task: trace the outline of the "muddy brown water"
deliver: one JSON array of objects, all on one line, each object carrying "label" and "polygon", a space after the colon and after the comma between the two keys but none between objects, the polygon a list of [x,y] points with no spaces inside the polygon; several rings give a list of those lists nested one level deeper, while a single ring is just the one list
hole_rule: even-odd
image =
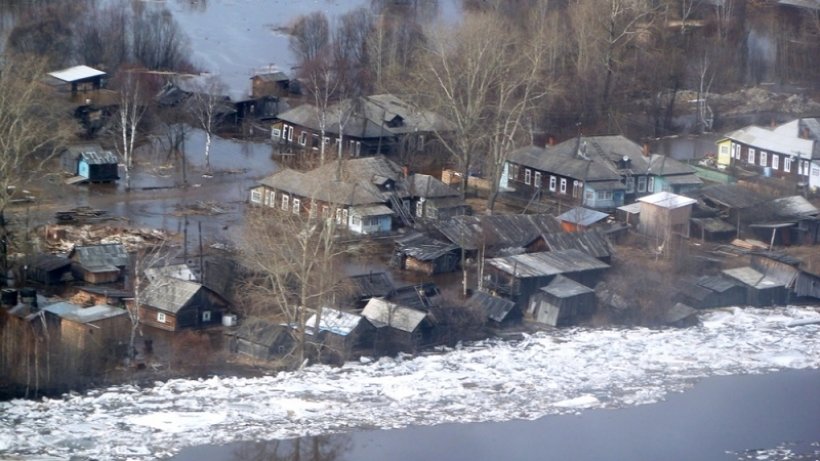
[{"label": "muddy brown water", "polygon": [[456,424],[388,430],[367,430],[282,441],[278,440],[237,443],[221,446],[207,445],[185,449],[172,459],[176,461],[291,460],[298,446],[302,459],[329,461],[357,460],[364,461],[389,459],[393,461],[429,460],[468,461],[529,460],[573,460],[577,461],[630,460],[726,461],[743,459],[778,460],[820,460],[820,370],[792,370],[763,375],[728,376],[708,378],[683,393],[673,394],[664,402],[614,410],[587,410],[577,415],[549,416],[533,421],[516,421],[469,424]]}]

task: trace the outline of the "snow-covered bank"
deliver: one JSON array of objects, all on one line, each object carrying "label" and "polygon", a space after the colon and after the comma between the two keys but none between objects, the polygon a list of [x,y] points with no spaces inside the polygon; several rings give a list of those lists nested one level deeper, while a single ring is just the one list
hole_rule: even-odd
[{"label": "snow-covered bank", "polygon": [[657,401],[669,392],[682,390],[699,378],[721,374],[759,373],[788,368],[820,368],[820,325],[810,322],[820,319],[820,310],[813,308],[782,308],[773,310],[739,309],[703,314],[701,327],[679,330],[613,329],[571,329],[533,336],[517,342],[486,341],[436,355],[346,365],[342,368],[311,367],[301,372],[256,379],[216,378],[205,380],[174,380],[148,388],[119,386],[55,400],[7,402],[0,404],[0,454],[23,456],[86,456],[96,459],[153,459],[166,456],[184,446],[244,440],[281,438],[366,427],[389,428],[417,424],[538,418],[543,415],[578,411],[582,408],[614,408]]}]

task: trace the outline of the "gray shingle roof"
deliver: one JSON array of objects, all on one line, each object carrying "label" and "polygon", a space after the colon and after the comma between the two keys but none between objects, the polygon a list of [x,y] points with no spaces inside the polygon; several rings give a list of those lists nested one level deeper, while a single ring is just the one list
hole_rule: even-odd
[{"label": "gray shingle roof", "polygon": [[458,250],[458,245],[451,243],[437,240],[427,235],[419,233],[413,233],[396,240],[398,250],[408,256],[423,261],[433,260],[448,253]]},{"label": "gray shingle roof", "polygon": [[583,226],[589,226],[610,216],[606,213],[582,207],[575,207],[556,217],[559,220]]},{"label": "gray shingle roof", "polygon": [[[319,320],[319,332],[325,331],[340,336],[346,336],[353,332],[360,323],[363,317],[359,315],[327,307],[322,307],[321,316]],[[306,321],[306,326],[311,329],[315,328],[316,322],[316,314],[314,314]]]},{"label": "gray shingle roof", "polygon": [[160,310],[175,314],[191,300],[202,287],[200,284],[168,277],[161,280],[157,280],[147,287],[141,299],[141,304]]},{"label": "gray shingle roof", "polygon": [[513,301],[495,296],[482,292],[476,292],[465,303],[468,307],[472,307],[481,309],[489,319],[498,322],[502,322],[514,307],[515,303]]},{"label": "gray shingle roof", "polygon": [[572,249],[576,249],[596,258],[606,258],[612,255],[612,247],[606,236],[598,232],[592,231],[591,232],[569,233],[557,233],[545,234],[542,236],[548,248],[552,251],[558,251]]},{"label": "gray shingle roof", "polygon": [[458,216],[436,223],[436,228],[450,241],[468,250],[476,250],[482,247],[494,250],[498,250],[523,247],[532,242],[544,233],[563,232],[556,218],[549,214],[535,214],[533,215],[500,215]]},{"label": "gray shingle roof", "polygon": [[366,318],[377,328],[386,326],[407,332],[414,332],[419,326],[427,317],[426,313],[418,310],[405,307],[389,302],[382,298],[372,298],[365,307],[361,315]]},{"label": "gray shingle roof", "polygon": [[539,289],[557,298],[568,298],[584,294],[593,293],[592,289],[561,275],[558,275],[547,285]]},{"label": "gray shingle roof", "polygon": [[128,255],[123,244],[98,244],[100,245],[75,246],[68,257],[75,260],[86,269],[91,270],[98,268],[118,268],[125,267],[128,263]]},{"label": "gray shingle roof", "polygon": [[577,249],[571,249],[551,252],[530,253],[489,259],[485,262],[501,271],[512,275],[517,278],[541,277],[560,274],[584,272],[584,271],[606,269],[609,265]]}]

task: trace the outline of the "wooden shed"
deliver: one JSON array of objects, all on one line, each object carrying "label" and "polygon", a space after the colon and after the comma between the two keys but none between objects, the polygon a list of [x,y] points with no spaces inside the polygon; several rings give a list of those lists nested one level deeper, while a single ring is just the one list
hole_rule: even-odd
[{"label": "wooden shed", "polygon": [[28,259],[27,265],[26,276],[29,280],[45,285],[57,285],[72,280],[71,271],[71,262],[67,257],[48,254],[38,254]]},{"label": "wooden shed", "polygon": [[369,273],[355,275],[348,277],[346,284],[351,294],[352,303],[353,301],[358,308],[363,308],[371,298],[388,296],[395,288],[387,273],[383,272],[369,272]]},{"label": "wooden shed", "polygon": [[229,343],[231,352],[251,358],[264,361],[283,357],[293,351],[295,344],[291,328],[285,325],[276,324],[259,319],[254,319],[243,323],[237,330],[226,334],[232,338]]},{"label": "wooden shed", "polygon": [[575,324],[579,321],[589,317],[594,313],[596,305],[596,298],[593,290],[564,276],[558,275],[549,284],[536,291],[531,297],[527,313],[529,318],[536,322],[558,327]]},{"label": "wooden shed", "polygon": [[675,299],[682,303],[697,309],[702,309],[745,305],[747,301],[747,295],[746,288],[735,279],[720,275],[713,276],[703,276],[694,280],[683,280],[679,282],[678,287],[679,292]]},{"label": "wooden shed", "polygon": [[108,150],[104,150],[100,145],[94,144],[72,146],[68,147],[63,155],[63,161],[69,172],[87,181],[96,182],[109,182],[119,179],[118,164],[118,159],[115,153]]},{"label": "wooden shed", "polygon": [[399,268],[423,273],[429,275],[457,271],[460,259],[459,247],[452,243],[440,241],[424,234],[415,232],[404,237],[397,239],[394,260]]},{"label": "wooden shed", "polygon": [[100,245],[75,246],[69,254],[69,258],[72,262],[72,272],[75,278],[93,284],[111,283],[120,280],[128,263],[129,258],[122,244],[98,244]]},{"label": "wooden shed", "polygon": [[361,316],[353,313],[327,307],[323,307],[317,324],[317,315],[313,314],[306,322],[308,340],[322,347],[319,354],[320,361],[327,361],[335,363],[343,362],[354,357],[357,351],[372,350],[375,328]]},{"label": "wooden shed", "polygon": [[566,232],[580,232],[588,230],[609,217],[609,214],[583,207],[575,207],[556,217],[561,224],[562,229]]},{"label": "wooden shed", "polygon": [[641,204],[640,219],[638,230],[645,235],[664,240],[673,235],[677,235],[688,238],[690,231],[690,219],[692,211],[692,207],[696,200],[667,192],[660,192],[637,199]]},{"label": "wooden shed", "polygon": [[413,353],[432,342],[434,323],[430,315],[426,312],[392,303],[382,298],[372,298],[362,312],[362,316],[369,321],[376,330],[373,349],[379,353],[392,354],[399,352],[408,352]]},{"label": "wooden shed", "polygon": [[518,309],[513,301],[486,293],[480,291],[474,293],[466,302],[467,307],[475,308],[481,310],[485,315],[490,326],[497,327],[505,327],[520,322],[523,316],[522,310]]},{"label": "wooden shed", "polygon": [[770,275],[747,266],[738,268],[724,270],[723,274],[737,281],[746,288],[746,304],[751,306],[760,307],[786,304],[789,298],[787,286],[789,282],[775,276]]},{"label": "wooden shed", "polygon": [[228,302],[213,291],[198,283],[168,277],[153,282],[146,288],[140,299],[140,322],[146,325],[170,331],[177,331],[185,329],[200,328],[220,324],[224,313],[228,307]]}]

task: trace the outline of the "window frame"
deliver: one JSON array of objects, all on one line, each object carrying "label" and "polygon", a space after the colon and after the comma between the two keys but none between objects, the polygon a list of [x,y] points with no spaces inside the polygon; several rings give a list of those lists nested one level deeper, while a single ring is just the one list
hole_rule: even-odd
[{"label": "window frame", "polygon": [[772,153],[771,158],[771,166],[773,170],[779,170],[779,155],[774,153]]},{"label": "window frame", "polygon": [[167,317],[165,313],[163,312],[157,312],[157,316],[156,318],[158,322],[162,323],[166,323]]},{"label": "window frame", "polygon": [[764,167],[767,166],[767,162],[768,158],[767,152],[761,150],[760,152],[759,159],[759,165]]},{"label": "window frame", "polygon": [[524,181],[525,185],[531,185],[532,181],[532,170],[529,168],[525,168],[524,177]]},{"label": "window frame", "polygon": [[290,205],[289,202],[289,197],[287,194],[283,194],[281,200],[281,209],[285,211],[289,210]]},{"label": "window frame", "polygon": [[747,163],[751,165],[753,165],[757,162],[754,161],[756,160],[755,153],[755,149],[750,147],[747,152]]},{"label": "window frame", "polygon": [[250,201],[253,203],[262,204],[262,194],[259,189],[253,189],[251,190]]},{"label": "window frame", "polygon": [[561,178],[560,183],[560,189],[559,189],[561,194],[566,194],[567,190],[567,179],[565,178]]},{"label": "window frame", "polygon": [[294,214],[300,214],[301,208],[301,201],[298,197],[294,197],[292,201],[292,205],[291,206],[293,215]]},{"label": "window frame", "polygon": [[555,192],[557,188],[557,177],[554,175],[550,175],[549,189],[551,192]]},{"label": "window frame", "polygon": [[534,187],[539,188],[541,187],[542,183],[542,173],[538,171],[536,171],[534,175],[533,182]]}]

